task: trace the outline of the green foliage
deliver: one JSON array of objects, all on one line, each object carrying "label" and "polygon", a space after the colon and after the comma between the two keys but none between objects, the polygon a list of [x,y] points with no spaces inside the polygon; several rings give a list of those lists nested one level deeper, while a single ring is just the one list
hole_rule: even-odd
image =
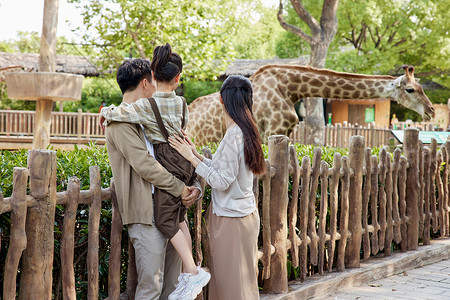
[{"label": "green foliage", "polygon": [[[445,0],[405,1],[401,0],[395,1],[385,1],[371,0],[363,2],[345,0],[340,2],[338,12],[339,25],[334,44],[335,53],[329,55],[327,67],[337,70],[367,73],[373,73],[386,72],[404,64],[414,65],[417,73],[423,71],[436,71],[449,70],[450,64],[448,57],[450,53],[450,42],[447,13],[450,8],[450,3]],[[355,51],[347,51],[349,46]]]},{"label": "green foliage", "polygon": [[115,79],[111,77],[90,77],[84,79],[82,89],[82,95],[80,101],[72,102],[64,102],[64,111],[70,111],[75,112],[81,108],[84,112],[88,111],[92,113],[98,113],[99,109],[101,105],[102,101],[106,101],[108,105],[112,104],[119,105],[122,101],[122,95],[117,83]]},{"label": "green foliage", "polygon": [[[100,166],[102,188],[109,187],[112,176],[111,169],[105,147],[100,147],[91,143],[86,150],[77,148],[73,151],[56,150],[57,162],[57,192],[66,190],[69,177],[75,176],[79,178],[82,190],[89,190],[89,166]],[[77,213],[77,220],[75,234],[75,257],[76,263],[74,264],[77,290],[77,298],[82,299],[87,299],[87,268],[86,263],[87,253],[88,221],[89,209],[87,205],[79,205]],[[100,221],[100,252],[99,262],[100,280],[100,295],[107,295],[107,281],[109,253],[109,244],[111,217],[111,202],[103,202]],[[4,198],[12,195],[13,167],[27,167],[28,150],[22,149],[13,152],[1,149],[0,171],[1,177],[0,184]],[[55,281],[61,280],[61,265],[59,252],[62,226],[64,215],[64,208],[57,204],[55,215],[55,245],[53,277]],[[0,254],[0,265],[4,266],[6,256],[9,243],[10,217],[8,213],[0,215],[0,228],[2,235]],[[121,248],[127,250],[127,240],[125,234],[124,243]],[[61,291],[55,290],[58,284],[54,284],[54,295]],[[121,284],[125,287],[125,276]]]},{"label": "green foliage", "polygon": [[22,167],[27,168],[27,162],[28,152],[25,148],[14,152],[0,150],[0,183],[1,183],[0,187],[0,191],[4,197],[8,197],[12,194],[13,182],[13,167]]},{"label": "green foliage", "polygon": [[[311,51],[310,45],[307,42],[296,35],[283,29],[281,33],[276,40],[275,47],[276,55],[281,58],[296,58],[305,55],[309,55]],[[283,5],[285,9],[284,17],[287,23],[295,26],[303,30],[305,33],[310,34],[310,28],[299,18],[290,1],[283,1]],[[318,19],[320,18],[321,8],[323,4],[323,0],[317,1],[306,0],[301,2],[305,7],[314,17]]]},{"label": "green foliage", "polygon": [[203,1],[181,0],[176,3],[164,1],[136,0],[132,1],[124,0],[106,0],[100,1],[70,0],[82,9],[82,14],[84,26],[84,41],[89,44],[95,44],[99,53],[97,57],[105,69],[114,68],[127,56],[151,57],[155,46],[171,42],[174,51],[180,54],[183,59],[185,67],[183,71],[184,76],[202,79],[207,78],[214,78],[220,68],[225,68],[226,60],[235,56],[231,44],[231,38],[235,35],[240,23],[236,13],[240,2],[236,0],[218,1],[209,0]]},{"label": "green foliage", "polygon": [[219,91],[222,84],[222,82],[218,81],[201,81],[191,80],[187,80],[183,82],[184,88],[184,97],[185,97],[188,104],[190,103],[199,97],[202,96],[214,93]]},{"label": "green foliage", "polygon": [[[72,176],[77,176],[81,182],[81,189],[85,190],[89,189],[89,166],[100,166],[102,187],[106,189],[110,184],[112,175],[106,148],[91,144],[85,150],[77,148],[73,151],[56,151],[57,159],[57,192],[67,190],[68,179]],[[79,205],[77,213],[77,220],[75,234],[75,269],[77,296],[78,299],[87,299],[87,267],[86,263],[89,207],[85,205]],[[99,292],[101,297],[105,297],[108,289],[107,280],[108,272],[110,228],[111,220],[111,202],[103,201],[100,220],[99,279]],[[1,166],[0,173],[2,177],[0,183],[5,197],[9,197],[12,192],[12,173],[14,167],[26,167],[28,154],[27,150],[9,151],[1,150]],[[53,277],[55,281],[61,280],[61,265],[59,253],[61,234],[65,207],[57,205],[55,216],[55,248]],[[10,213],[0,215],[0,228],[2,232],[2,237],[0,253],[0,266],[4,264],[9,243]],[[338,152],[342,155],[347,155],[349,149],[340,149],[328,147],[322,147],[322,159],[331,166],[334,154]],[[294,144],[300,163],[303,156],[308,155],[312,161],[314,146]],[[125,230],[122,241],[122,253],[123,261],[127,260],[127,235]],[[121,268],[121,289],[124,290],[126,285],[126,263]],[[291,280],[298,277],[298,270],[289,265]],[[203,203],[208,204],[211,200],[210,189],[206,189]],[[191,230],[193,227],[193,208],[187,212]],[[208,145],[214,154],[219,143],[212,143]],[[262,145],[266,158],[268,155],[268,145]],[[379,149],[374,147],[372,154],[378,155]],[[56,290],[58,284],[54,284],[54,294],[61,292]],[[292,195],[292,191],[290,190],[288,195]],[[292,190],[292,181],[289,185]],[[200,146],[197,151],[201,151]]]},{"label": "green foliage", "polygon": [[425,92],[432,103],[448,104],[447,103],[450,98],[450,88],[446,89],[428,90],[425,90]]},{"label": "green foliage", "polygon": [[275,44],[277,38],[284,30],[279,26],[275,8],[270,8],[264,7],[259,1],[252,1],[247,3],[242,3],[245,5],[244,10],[249,17],[246,22],[242,22],[237,34],[233,39],[232,42],[234,48],[237,53],[236,56],[237,59],[267,59],[272,58],[276,55]]},{"label": "green foliage", "polygon": [[[17,39],[15,39],[4,41],[0,41],[0,52],[17,53],[40,53],[40,36],[37,32],[17,31]],[[79,47],[70,43],[66,37],[62,36],[57,37],[56,54],[61,55],[82,55],[82,49]]]}]

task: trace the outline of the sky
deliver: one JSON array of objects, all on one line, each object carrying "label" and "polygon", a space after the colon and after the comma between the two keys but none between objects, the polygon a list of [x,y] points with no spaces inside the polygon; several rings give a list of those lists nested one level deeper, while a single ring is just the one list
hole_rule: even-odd
[{"label": "sky", "polygon": [[[37,31],[40,35],[42,28],[43,14],[44,4],[44,0],[0,0],[0,41],[12,39],[16,39],[18,31]],[[82,18],[78,9],[76,9],[74,4],[70,4],[65,0],[60,0],[59,4],[58,21],[57,36],[64,36],[71,40],[80,41],[80,40],[75,33],[71,32],[71,28],[75,28],[78,26],[82,25]],[[66,20],[70,20],[73,25],[69,26]]]},{"label": "sky", "polygon": [[[16,39],[18,31],[34,31],[40,34],[42,29],[42,23],[44,4],[44,0],[0,0],[0,41]],[[80,42],[81,38],[75,33],[70,30],[82,25],[82,18],[79,11],[75,6],[75,4],[70,4],[65,0],[59,0],[58,25],[57,32],[57,36],[65,36],[70,41]],[[276,5],[280,0],[261,0],[266,6]]]}]

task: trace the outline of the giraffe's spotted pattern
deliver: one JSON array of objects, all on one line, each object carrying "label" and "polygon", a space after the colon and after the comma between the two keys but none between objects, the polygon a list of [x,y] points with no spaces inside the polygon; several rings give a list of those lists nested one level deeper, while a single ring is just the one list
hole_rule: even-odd
[{"label": "giraffe's spotted pattern", "polygon": [[[398,90],[393,90],[392,83],[396,78],[391,76],[367,75],[344,73],[298,66],[282,66],[272,65],[263,67],[256,72],[251,78],[253,84],[254,98],[253,112],[262,140],[266,142],[269,135],[278,134],[288,135],[298,121],[293,104],[302,98],[313,97],[321,97],[343,99],[363,99],[390,98],[396,100],[401,104],[417,111],[422,110],[432,115],[431,103],[424,93],[420,85],[415,82],[412,72],[407,70]],[[222,139],[226,129],[224,124],[222,106],[219,100],[219,94],[215,93],[197,99],[189,105],[190,119],[188,126],[188,131],[197,145],[203,145],[209,142],[217,142]],[[403,90],[408,87],[413,88],[418,92],[410,94]]]}]

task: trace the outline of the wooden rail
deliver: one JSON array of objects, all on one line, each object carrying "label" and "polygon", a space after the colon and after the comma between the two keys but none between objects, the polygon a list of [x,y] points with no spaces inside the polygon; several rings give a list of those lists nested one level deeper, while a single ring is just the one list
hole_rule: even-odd
[{"label": "wooden rail", "polygon": [[[420,237],[425,245],[430,243],[430,231],[436,236],[449,236],[449,188],[448,171],[450,140],[438,149],[435,139],[428,148],[418,143],[418,129],[406,129],[405,134],[404,154],[398,149],[391,155],[384,147],[378,156],[371,155],[371,148],[365,148],[365,137],[353,136],[350,140],[349,157],[335,154],[332,166],[321,160],[321,149],[316,147],[312,161],[307,157],[303,157],[299,166],[298,155],[286,136],[270,136],[269,144],[268,172],[255,180],[254,188],[262,221],[260,252],[258,256],[262,264],[263,289],[273,293],[282,293],[288,290],[287,260],[289,251],[293,267],[299,268],[298,278],[304,282],[312,273],[337,272],[360,266],[360,261],[383,251],[385,256],[391,255],[391,245],[398,245],[401,252],[417,250]],[[4,274],[3,299],[14,299],[16,294],[16,277],[20,271],[19,298],[32,292],[46,300],[52,285],[53,237],[55,204],[64,206],[64,227],[62,231],[60,255],[64,276],[62,287],[65,299],[76,299],[74,271],[74,235],[77,207],[82,204],[89,204],[89,217],[87,270],[89,277],[87,289],[88,299],[98,299],[99,285],[98,274],[99,238],[110,241],[109,275],[109,296],[116,299],[120,293],[121,245],[121,220],[118,214],[113,183],[108,189],[101,189],[99,167],[90,166],[90,190],[80,190],[79,179],[70,178],[67,191],[56,193],[56,155],[55,151],[33,150],[29,153],[28,168],[15,168],[13,195],[7,198],[0,197],[0,214],[11,211],[11,226],[9,247]],[[202,219],[207,217],[209,208],[201,200],[194,210],[194,237],[197,261],[209,265],[208,229]],[[99,237],[99,218],[102,201],[113,201],[113,213],[111,237]],[[135,287],[134,256],[130,247],[127,291],[131,294]],[[26,188],[29,177],[29,194]],[[18,262],[22,256],[21,270]]]},{"label": "wooden rail", "polygon": [[[50,130],[51,137],[65,137],[88,138],[104,137],[104,131],[99,124],[99,114],[95,113],[83,113],[80,109],[77,113],[63,112],[51,112],[52,124]],[[0,110],[0,135],[13,136],[32,136],[34,131],[34,123],[35,111],[29,111]]]},{"label": "wooden rail", "polygon": [[[360,126],[357,124],[352,124],[345,122],[342,124],[338,123],[334,125],[327,125],[324,129],[324,146],[327,146],[339,148],[348,147],[351,136],[358,135],[365,137],[365,147],[378,147],[390,145],[390,139],[394,137],[391,133],[391,129],[370,122],[367,127]],[[428,122],[399,122],[396,126],[397,131],[412,127],[417,128],[420,130],[431,131],[440,130],[435,123]],[[290,136],[291,142],[305,144],[306,128],[303,122],[299,122],[294,128]]]},{"label": "wooden rail", "polygon": [[[99,114],[93,113],[82,113],[80,109],[78,113],[52,112],[51,116],[52,120],[52,124],[50,130],[50,143],[54,149],[69,150],[73,150],[75,145],[83,148],[90,142],[94,142],[100,145],[105,145],[104,131],[99,124]],[[10,150],[19,149],[32,149],[34,126],[35,111],[29,111],[0,110],[0,149],[6,149]]]}]

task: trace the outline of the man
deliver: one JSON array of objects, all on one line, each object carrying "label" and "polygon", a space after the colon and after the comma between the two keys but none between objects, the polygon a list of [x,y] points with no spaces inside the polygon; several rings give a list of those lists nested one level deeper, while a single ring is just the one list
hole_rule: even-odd
[{"label": "man", "polygon": [[[184,204],[189,207],[197,200],[200,193],[200,186],[194,187],[187,187],[184,183],[173,176],[153,158],[153,149],[151,143],[145,138],[143,130],[139,125],[126,123],[112,122],[106,126],[106,142],[115,183],[119,209],[122,218],[123,224],[128,226],[128,232],[136,254],[136,265],[138,276],[138,283],[135,299],[167,299],[169,294],[175,289],[178,276],[181,270],[181,260],[171,244],[158,229],[154,226],[152,193],[154,189],[153,185],[177,197],[181,195]],[[150,98],[155,90],[155,86],[151,78],[150,62],[143,59],[126,60],[118,69],[117,80],[123,94],[123,101],[121,105],[127,105],[141,98]]]}]

